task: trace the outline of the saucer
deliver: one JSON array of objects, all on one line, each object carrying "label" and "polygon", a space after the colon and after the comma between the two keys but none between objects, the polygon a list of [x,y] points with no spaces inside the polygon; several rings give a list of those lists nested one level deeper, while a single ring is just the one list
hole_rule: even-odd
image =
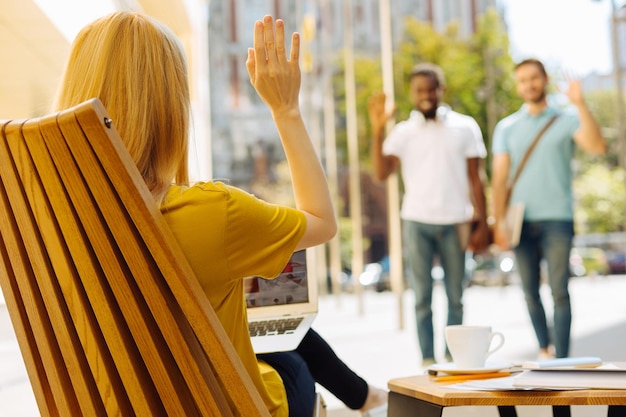
[{"label": "saucer", "polygon": [[509,362],[499,361],[486,361],[484,368],[473,368],[463,369],[457,368],[454,362],[444,363],[440,363],[434,364],[428,367],[428,371],[444,372],[451,375],[458,374],[479,374],[497,372],[506,369],[510,368],[514,365]]}]

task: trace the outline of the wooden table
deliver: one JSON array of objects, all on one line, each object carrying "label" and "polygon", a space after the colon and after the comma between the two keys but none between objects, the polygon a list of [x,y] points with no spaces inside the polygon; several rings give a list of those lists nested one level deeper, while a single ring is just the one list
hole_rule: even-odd
[{"label": "wooden table", "polygon": [[445,407],[462,406],[497,406],[501,417],[516,417],[515,405],[523,405],[552,406],[554,417],[570,417],[570,405],[609,405],[607,417],[626,417],[626,390],[581,390],[559,391],[465,391],[446,387],[447,384],[434,382],[431,377],[424,375],[393,379],[389,381],[388,386],[390,390],[389,399],[388,417],[441,417]]}]

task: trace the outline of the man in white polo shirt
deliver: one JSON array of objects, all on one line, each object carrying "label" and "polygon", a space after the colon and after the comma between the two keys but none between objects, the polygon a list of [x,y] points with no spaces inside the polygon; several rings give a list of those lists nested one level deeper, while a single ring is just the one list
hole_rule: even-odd
[{"label": "man in white polo shirt", "polygon": [[447,325],[461,324],[463,319],[463,305],[462,298],[465,276],[465,246],[459,226],[473,221],[476,226],[469,240],[469,250],[487,247],[488,235],[485,204],[482,160],[487,153],[479,126],[473,118],[453,111],[448,105],[440,104],[445,88],[445,79],[441,68],[433,64],[423,63],[414,67],[409,77],[409,95],[414,108],[408,120],[399,123],[384,137],[386,124],[393,114],[385,111],[385,96],[382,92],[371,96],[368,105],[373,134],[371,153],[375,178],[381,181],[400,168],[405,190],[401,211],[406,252],[412,273],[409,281],[415,293],[415,308],[417,331],[424,367],[435,362],[432,299],[433,280],[431,273],[434,260],[437,255],[444,272],[444,281],[448,302]]}]

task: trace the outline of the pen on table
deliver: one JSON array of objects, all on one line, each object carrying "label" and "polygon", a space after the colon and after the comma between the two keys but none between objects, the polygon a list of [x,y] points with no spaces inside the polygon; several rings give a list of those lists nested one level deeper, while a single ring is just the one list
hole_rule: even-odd
[{"label": "pen on table", "polygon": [[463,381],[479,379],[485,379],[503,377],[511,375],[511,373],[507,371],[503,372],[498,372],[478,374],[451,375],[435,377],[432,379],[436,382],[448,382]]}]

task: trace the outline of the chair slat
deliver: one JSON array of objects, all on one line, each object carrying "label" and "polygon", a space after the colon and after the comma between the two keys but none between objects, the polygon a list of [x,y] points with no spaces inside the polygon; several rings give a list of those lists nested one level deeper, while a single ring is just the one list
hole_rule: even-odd
[{"label": "chair slat", "polygon": [[[9,204],[2,208],[2,234],[10,265],[17,278],[15,290],[19,292],[19,298],[24,304],[28,322],[24,324],[31,327],[37,351],[47,384],[45,391],[50,393],[60,415],[73,415],[78,413],[80,409],[75,394],[66,388],[71,386],[71,380],[63,359],[62,352],[55,335],[54,321],[59,317],[51,317],[44,300],[42,290],[39,286],[39,280],[45,281],[45,274],[52,275],[43,244],[24,190],[24,186],[20,181],[17,165],[29,162],[28,156],[18,152],[16,160],[12,154],[9,143],[22,141],[21,132],[22,122],[8,123],[3,130],[3,139],[0,143],[0,175]],[[51,398],[45,397],[40,402],[49,402]]]},{"label": "chair slat", "polygon": [[[164,415],[166,412],[152,379],[147,374],[143,357],[132,335],[131,326],[144,320],[152,320],[145,311],[142,300],[135,299],[132,280],[126,270],[126,266],[106,228],[98,208],[94,204],[87,184],[68,148],[63,133],[57,123],[57,116],[43,119],[40,126],[44,138],[67,194],[67,198],[58,203],[73,206],[78,220],[84,229],[84,235],[92,253],[86,254],[82,245],[73,245],[75,263],[83,280],[83,284],[93,305],[107,345],[111,347],[110,353],[137,415]],[[145,339],[145,345],[153,348],[148,354],[158,357],[152,335],[145,329],[140,337]],[[179,403],[171,402],[171,413],[185,413]],[[129,323],[123,311],[124,308],[134,313],[136,320]],[[115,296],[115,292],[128,294],[122,302]],[[72,139],[78,141],[78,136]]]},{"label": "chair slat", "polygon": [[[18,285],[18,280],[11,263],[11,257],[18,259],[25,257],[23,245],[20,241],[16,241],[15,236],[19,236],[16,222],[11,210],[7,193],[0,174],[0,236],[2,236],[2,245],[0,245],[0,285],[3,289],[3,295],[7,306],[11,314],[15,332],[20,344],[21,351],[32,383],[32,387],[38,402],[40,412],[43,417],[56,416],[58,412],[50,388],[43,364],[43,360],[39,352],[33,329],[29,321],[25,303]],[[20,276],[20,280],[30,281],[27,272]],[[0,146],[2,149],[4,142],[4,132]],[[3,133],[5,125],[9,122],[4,122],[1,127]],[[12,249],[10,253],[8,248]]]},{"label": "chair slat", "polygon": [[[83,343],[76,329],[95,328],[89,321],[92,316],[90,306],[85,301],[83,292],[63,238],[60,232],[58,220],[53,216],[48,195],[55,195],[59,190],[54,187],[57,174],[52,165],[43,163],[39,170],[35,166],[35,160],[49,160],[38,125],[38,120],[25,122],[22,128],[22,141],[12,140],[9,145],[16,160],[18,155],[22,155],[22,163],[17,165],[21,180],[44,248],[38,249],[52,271],[44,270],[38,277],[38,281],[48,313],[52,319],[54,332],[63,356],[65,365],[71,373],[71,381],[83,414],[96,416],[104,414],[103,405],[98,394],[90,391],[94,386],[85,353],[90,351],[82,347],[95,345],[93,337],[85,338],[83,333]],[[92,355],[98,365],[102,365],[98,355]],[[78,309],[72,306],[77,303],[81,305]]]},{"label": "chair slat", "polygon": [[[130,409],[130,404],[124,392],[116,389],[121,377],[112,361],[110,352],[98,322],[96,312],[100,312],[104,319],[102,327],[111,331],[117,327],[112,319],[114,312],[109,305],[98,301],[99,297],[109,291],[103,284],[102,272],[95,268],[89,242],[74,209],[68,203],[66,190],[52,161],[39,126],[42,121],[37,120],[25,125],[23,131],[25,141],[33,161],[32,170],[37,172],[41,183],[40,192],[45,195],[32,197],[48,201],[45,212],[38,216],[40,229],[55,272],[55,277],[63,294],[71,319],[70,324],[78,339],[73,341],[74,345],[81,347],[85,362],[77,371],[87,373],[84,379],[76,377],[74,372],[72,380],[81,390],[83,386],[99,391],[93,394],[96,410],[83,409],[84,415],[104,415],[105,410],[108,415],[115,415],[121,411],[124,416]],[[93,292],[97,295],[90,300],[82,282],[77,266],[94,286],[99,285]],[[115,335],[116,340],[123,339],[120,333],[124,332],[126,328],[120,328]],[[81,180],[79,176],[72,181],[74,185]]]}]

